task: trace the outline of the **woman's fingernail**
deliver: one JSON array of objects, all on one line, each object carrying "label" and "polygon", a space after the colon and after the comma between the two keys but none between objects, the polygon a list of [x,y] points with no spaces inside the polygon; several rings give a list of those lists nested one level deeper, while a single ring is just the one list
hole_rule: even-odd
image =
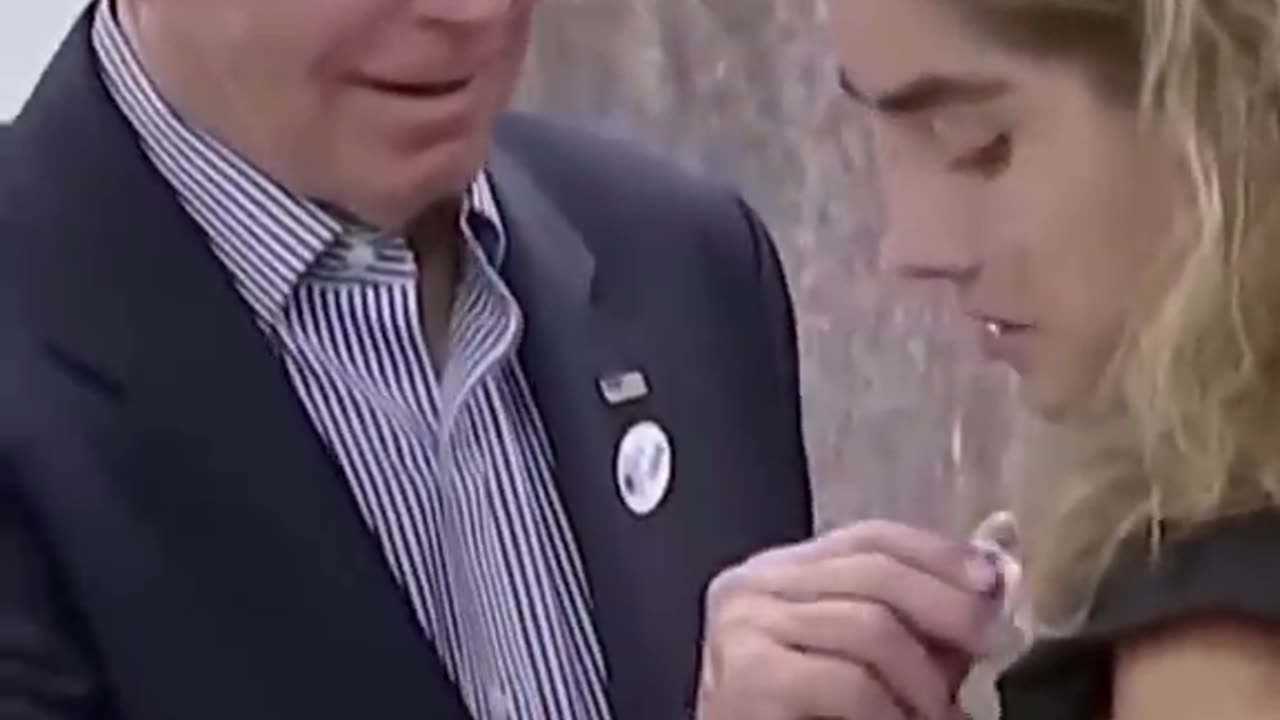
[{"label": "woman's fingernail", "polygon": [[965,570],[967,578],[975,592],[986,593],[995,589],[999,580],[999,573],[993,563],[984,554],[969,554],[965,562]]}]

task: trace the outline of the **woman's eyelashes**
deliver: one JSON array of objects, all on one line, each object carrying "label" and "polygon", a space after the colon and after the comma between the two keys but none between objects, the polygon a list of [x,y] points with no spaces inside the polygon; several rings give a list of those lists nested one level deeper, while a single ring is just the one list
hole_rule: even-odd
[{"label": "woman's eyelashes", "polygon": [[971,147],[952,159],[948,164],[949,168],[958,172],[975,173],[987,178],[995,177],[1005,170],[1011,162],[1013,149],[1012,138],[1009,132],[1000,132],[981,144]]},{"label": "woman's eyelashes", "polygon": [[932,115],[927,121],[929,135],[949,170],[992,177],[1006,169],[1012,158],[1013,136],[1008,124],[1000,119],[994,110],[987,108],[977,109],[967,107],[946,109]]}]

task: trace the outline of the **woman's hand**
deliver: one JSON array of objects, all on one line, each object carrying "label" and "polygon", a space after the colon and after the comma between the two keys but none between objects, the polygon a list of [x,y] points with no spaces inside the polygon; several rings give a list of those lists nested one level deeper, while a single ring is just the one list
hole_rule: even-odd
[{"label": "woman's hand", "polygon": [[974,656],[981,654],[987,630],[999,609],[997,573],[988,560],[968,545],[898,524],[865,521],[808,542],[763,553],[715,579],[708,594],[703,668],[697,720],[904,720],[908,719],[949,720],[960,716],[954,698]]}]

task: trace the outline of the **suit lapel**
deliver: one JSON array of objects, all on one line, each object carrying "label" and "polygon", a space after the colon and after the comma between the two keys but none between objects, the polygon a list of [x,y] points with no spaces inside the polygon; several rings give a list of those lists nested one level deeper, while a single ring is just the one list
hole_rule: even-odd
[{"label": "suit lapel", "polygon": [[163,525],[166,539],[202,564],[200,573],[235,597],[252,587],[243,605],[230,605],[228,613],[284,608],[279,639],[295,635],[308,641],[294,648],[269,648],[287,662],[290,653],[335,650],[334,662],[357,667],[343,692],[377,694],[383,720],[465,717],[455,691],[418,628],[342,478],[294,394],[283,368],[199,231],[139,149],[134,136],[98,79],[86,16],[69,38],[8,138],[24,173],[14,215],[39,236],[32,272],[38,272],[36,312],[50,353],[82,385],[113,401],[122,444],[140,454],[126,461],[138,470],[122,478],[120,492]]},{"label": "suit lapel", "polygon": [[[647,397],[615,407],[606,402],[598,385],[600,378],[623,371],[647,370],[637,345],[629,343],[629,328],[621,308],[612,308],[597,282],[596,260],[577,231],[519,162],[499,147],[490,161],[498,200],[511,237],[511,251],[505,272],[527,318],[521,356],[553,447],[559,491],[571,521],[588,576],[597,632],[604,647],[610,673],[609,692],[616,720],[650,720],[685,716],[689,693],[687,664],[677,660],[694,638],[680,636],[666,616],[683,582],[679,561],[683,537],[662,510],[643,518],[628,511],[616,487],[614,453],[627,427],[642,420],[663,421],[659,386]],[[678,500],[679,472],[677,467],[668,505]]]}]

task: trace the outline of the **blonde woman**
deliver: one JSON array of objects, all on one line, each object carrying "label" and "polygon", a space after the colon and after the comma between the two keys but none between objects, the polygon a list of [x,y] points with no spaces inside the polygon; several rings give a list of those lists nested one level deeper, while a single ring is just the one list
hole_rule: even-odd
[{"label": "blonde woman", "polygon": [[1043,633],[1030,655],[1003,680],[1006,719],[1280,718],[1280,374],[1280,0],[830,0],[832,23],[846,90],[872,122],[887,213],[886,263],[908,276],[949,281],[990,357],[1018,371],[1028,407],[1047,420],[1047,440],[1065,453],[1065,473],[1039,472],[1024,479],[1033,504],[1023,522],[1032,608]]}]

